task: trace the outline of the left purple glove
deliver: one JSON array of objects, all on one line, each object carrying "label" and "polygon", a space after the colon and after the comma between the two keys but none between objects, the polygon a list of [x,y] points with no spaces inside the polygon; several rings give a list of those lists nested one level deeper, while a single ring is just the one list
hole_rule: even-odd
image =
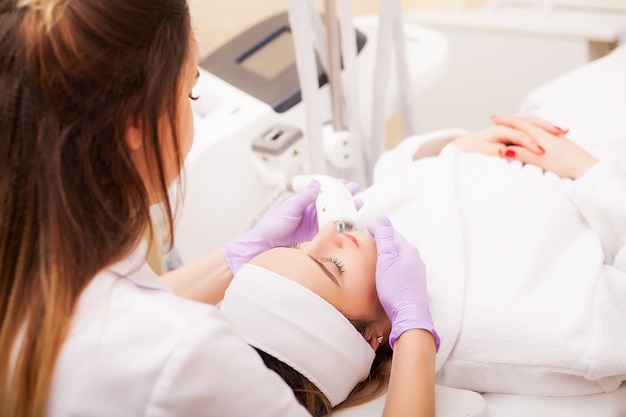
[{"label": "left purple glove", "polygon": [[258,225],[241,236],[227,242],[223,247],[227,262],[233,274],[236,274],[241,267],[255,256],[277,246],[287,246],[311,240],[318,230],[316,210],[314,203],[321,185],[318,181],[312,181],[305,189],[284,201],[272,214],[260,221]]},{"label": "left purple glove", "polygon": [[377,248],[376,279],[376,287],[379,299],[392,325],[389,342],[393,350],[395,341],[407,330],[416,329],[423,329],[429,331],[433,336],[437,352],[440,344],[440,339],[434,327],[429,308],[429,302],[427,288],[426,267],[416,247],[412,245],[394,229],[388,218],[382,218],[372,226],[373,233]]}]

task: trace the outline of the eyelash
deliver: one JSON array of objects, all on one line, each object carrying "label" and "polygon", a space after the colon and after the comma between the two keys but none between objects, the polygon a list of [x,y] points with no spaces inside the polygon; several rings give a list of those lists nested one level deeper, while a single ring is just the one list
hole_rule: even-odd
[{"label": "eyelash", "polygon": [[[346,269],[345,266],[339,259],[335,257],[330,257],[332,258],[323,258],[324,261],[330,262],[334,264],[337,268],[340,273],[344,273]],[[289,247],[294,249],[298,249],[300,248],[300,244],[299,243],[296,243],[289,245]]]},{"label": "eyelash", "polygon": [[199,98],[199,96],[193,96],[191,93],[189,96],[189,100],[190,99],[194,101],[198,100]]},{"label": "eyelash", "polygon": [[327,259],[327,260],[333,263],[337,267],[339,272],[341,273],[345,272],[345,267],[343,263],[337,258],[335,257],[331,257],[333,258]]}]

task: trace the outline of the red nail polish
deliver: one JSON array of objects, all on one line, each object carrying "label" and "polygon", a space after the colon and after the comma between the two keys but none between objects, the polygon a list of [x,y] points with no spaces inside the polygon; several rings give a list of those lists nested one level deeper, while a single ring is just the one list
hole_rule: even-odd
[{"label": "red nail polish", "polygon": [[515,151],[510,149],[508,149],[507,151],[506,149],[505,156],[508,158],[514,158],[515,156]]}]

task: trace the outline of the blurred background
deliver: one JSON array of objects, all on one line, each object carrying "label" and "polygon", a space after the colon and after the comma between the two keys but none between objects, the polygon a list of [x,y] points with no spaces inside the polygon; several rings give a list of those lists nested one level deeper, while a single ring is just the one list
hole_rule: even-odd
[{"label": "blurred background", "polygon": [[[400,0],[405,22],[406,43],[413,90],[409,96],[416,110],[411,113],[419,134],[446,128],[478,129],[491,125],[491,115],[518,113],[525,98],[544,85],[608,54],[619,46],[626,23],[626,0]],[[222,75],[205,78],[210,88],[199,89],[200,100],[195,102],[196,141],[187,160],[185,205],[177,229],[177,248],[184,261],[189,261],[240,233],[260,218],[276,200],[276,190],[282,188],[282,176],[276,176],[272,168],[292,169],[301,155],[299,142],[288,142],[301,130],[306,134],[305,106],[296,106],[281,114],[249,92],[256,87],[283,95],[282,86],[293,87],[297,80],[270,76],[250,76],[226,65]],[[288,11],[289,0],[188,0],[201,57],[206,57],[231,40],[269,18]],[[555,106],[559,109],[605,108],[599,100],[609,103],[604,88],[619,96],[621,71],[616,71],[614,84],[606,83],[599,88],[588,79],[567,84],[567,92],[559,89]],[[360,112],[363,128],[372,128],[373,76],[374,59],[378,25],[375,18],[362,18],[359,23],[372,42],[360,56],[359,98],[364,110]],[[384,103],[384,96],[398,98],[397,89],[388,86],[397,80],[396,72],[392,72],[374,104],[384,104],[385,127],[384,144],[388,149],[406,138],[398,103]],[[268,29],[261,24],[261,31],[247,34],[229,49],[213,56],[213,70],[238,59],[245,63],[242,53],[262,44]],[[274,42],[275,48],[263,48],[262,62],[273,68],[292,63],[293,51],[289,51],[290,43]],[[380,7],[390,6],[390,0],[350,0],[356,16],[378,15]],[[350,142],[331,137],[333,141],[325,155],[346,159],[341,146]],[[264,144],[285,143],[290,146],[277,153],[268,145],[255,155],[251,142]],[[318,109],[323,123],[331,120],[328,87],[324,86],[328,107],[322,102]],[[597,112],[594,126],[608,125],[607,113]],[[572,123],[589,120],[589,111],[576,112]],[[623,116],[618,112],[613,131],[621,132]],[[326,0],[314,0],[316,10],[324,12]],[[228,205],[216,196],[229,195]],[[368,185],[367,180],[359,179],[360,185]],[[384,58],[393,63],[395,55]],[[589,136],[598,136],[596,127]],[[403,93],[407,81],[401,83]],[[422,66],[429,71],[417,71]]]},{"label": "blurred background", "polygon": [[[268,17],[287,10],[287,0],[189,0],[190,7],[200,48],[201,54],[207,54],[227,40],[246,28]],[[462,11],[477,7],[484,4],[486,0],[403,0],[403,8],[404,12],[421,10],[438,11]],[[378,14],[378,8],[385,0],[352,0],[355,15]],[[314,3],[319,10],[323,10],[324,0],[315,0]]]},{"label": "blurred background", "polygon": [[[578,66],[605,55],[617,46],[623,29],[626,25],[626,0],[402,0],[403,11],[407,21],[442,32],[448,40],[447,59],[436,80],[425,87],[417,98],[417,121],[419,130],[423,132],[449,127],[472,129],[483,127],[490,123],[489,115],[514,113],[529,92],[546,82]],[[205,56],[237,34],[270,16],[287,10],[288,0],[190,0],[190,7],[201,56]],[[353,0],[354,15],[376,14],[385,0]],[[392,117],[388,123],[388,143],[392,145],[404,136],[397,118]],[[324,8],[324,0],[315,0],[314,4],[321,12]]]}]

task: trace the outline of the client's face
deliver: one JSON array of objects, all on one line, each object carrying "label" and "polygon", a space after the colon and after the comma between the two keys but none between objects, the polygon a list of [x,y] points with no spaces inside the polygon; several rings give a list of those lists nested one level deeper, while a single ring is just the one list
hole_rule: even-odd
[{"label": "client's face", "polygon": [[352,321],[375,350],[378,345],[375,338],[384,334],[386,340],[390,330],[390,324],[377,296],[375,284],[375,274],[377,253],[375,243],[369,235],[359,232],[339,234],[333,224],[329,224],[321,229],[313,240],[292,248],[277,247],[252,259],[251,263],[273,271],[294,281],[314,292],[331,304]]}]

